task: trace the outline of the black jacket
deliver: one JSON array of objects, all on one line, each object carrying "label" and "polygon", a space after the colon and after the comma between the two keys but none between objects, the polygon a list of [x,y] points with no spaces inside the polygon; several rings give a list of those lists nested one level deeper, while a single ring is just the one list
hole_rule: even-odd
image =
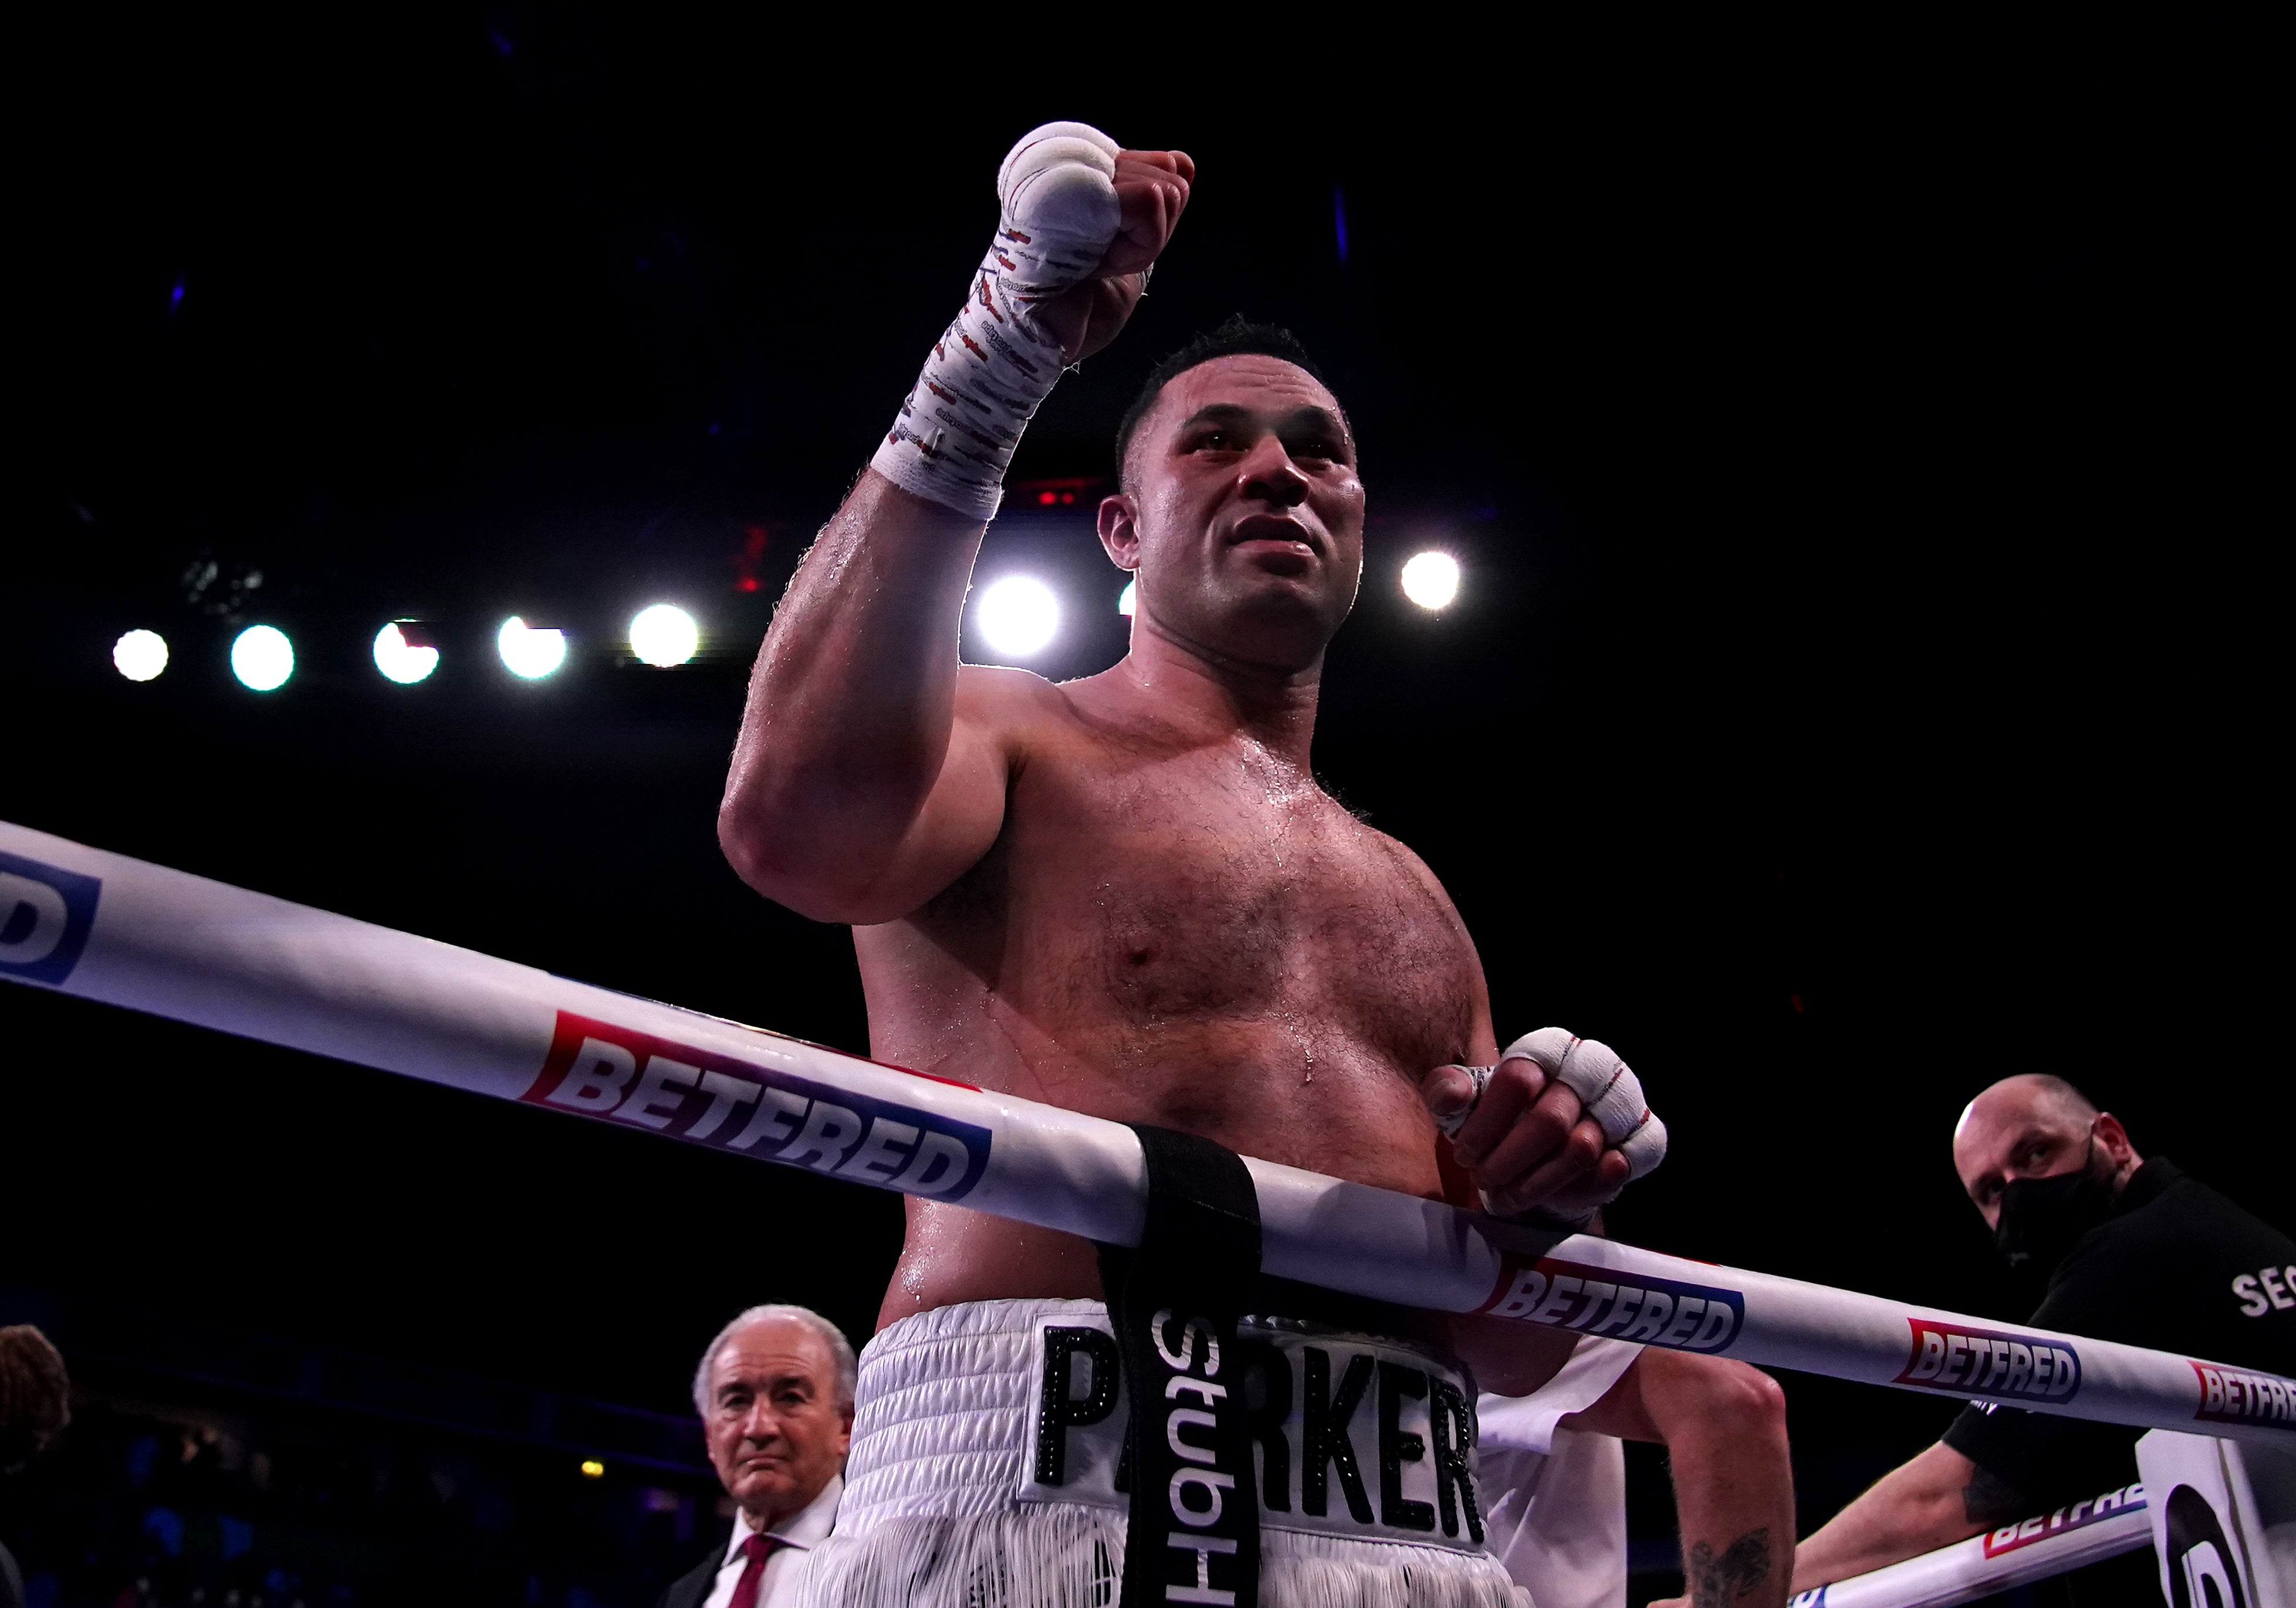
[{"label": "black jacket", "polygon": [[657,1608],[700,1608],[707,1597],[726,1559],[726,1542],[722,1540],[690,1571],[668,1586],[657,1601]]},{"label": "black jacket", "polygon": [[[2296,1373],[2296,1242],[2160,1157],[2147,1161],[2125,1185],[2108,1219],[2081,1237],[2059,1266],[2030,1321],[2038,1327],[2283,1374]],[[2044,1510],[2134,1480],[2136,1429],[2005,1407],[1970,1407],[1953,1423],[1943,1440],[2021,1495],[2029,1510]]]}]

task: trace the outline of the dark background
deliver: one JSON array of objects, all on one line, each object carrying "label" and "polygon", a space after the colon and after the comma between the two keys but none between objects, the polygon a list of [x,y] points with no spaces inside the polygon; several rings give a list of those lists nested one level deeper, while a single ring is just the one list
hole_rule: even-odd
[{"label": "dark background", "polygon": [[[1642,1072],[1675,1136],[1670,1161],[1615,1209],[1613,1232],[1650,1247],[1980,1312],[2019,1315],[1945,1154],[1960,1104],[2010,1071],[2057,1071],[2268,1221],[2296,1219],[2279,1144],[2290,1114],[2279,1037],[2284,738],[2264,428],[2285,369],[2286,252],[2250,184],[2264,125],[2233,75],[2236,38],[2090,55],[2071,46],[1805,72],[1747,41],[1742,71],[1514,39],[1457,42],[1480,62],[1329,81],[1252,52],[1215,52],[1231,93],[1166,40],[1104,84],[944,62],[898,81],[780,34],[511,11],[305,31],[53,40],[13,206],[18,465],[7,480],[0,818],[847,1048],[867,1047],[848,939],[749,894],[717,855],[712,820],[749,662],[787,574],[888,422],[993,226],[996,161],[1035,122],[1070,115],[1196,157],[1198,191],[1134,327],[1060,388],[1021,450],[1019,482],[1105,477],[1114,422],[1153,359],[1234,310],[1298,330],[1355,417],[1374,500],[1364,601],[1331,654],[1316,764],[1330,788],[1429,859],[1480,939],[1503,1038],[1554,1021],[1612,1041]],[[266,1414],[324,1443],[383,1422],[181,1362],[181,1334],[209,1333],[676,1415],[700,1345],[746,1303],[802,1300],[865,1337],[899,1231],[890,1198],[19,989],[0,995],[11,1070],[0,1117],[0,1295],[53,1325],[105,1399]],[[1936,1433],[1942,1404],[1791,1377],[1805,1526]],[[1117,581],[1091,537],[1083,496],[999,523],[983,569],[1027,563],[1070,607],[1046,674],[1088,674],[1122,652]],[[668,597],[701,619],[702,659],[667,673],[628,663],[619,638],[637,606]],[[418,687],[384,683],[366,656],[376,627],[401,615],[433,622],[445,662]],[[568,669],[531,685],[501,671],[491,632],[512,611],[570,632]],[[267,696],[230,680],[230,636],[260,620],[294,636],[297,676]],[[1399,597],[1402,559],[1433,544],[1464,562],[1462,601],[1429,616]],[[121,681],[108,648],[131,625],[162,630],[175,658],[157,683]],[[529,1438],[537,1513],[552,1513],[564,1436]],[[697,1439],[643,1478],[705,1495]]]}]

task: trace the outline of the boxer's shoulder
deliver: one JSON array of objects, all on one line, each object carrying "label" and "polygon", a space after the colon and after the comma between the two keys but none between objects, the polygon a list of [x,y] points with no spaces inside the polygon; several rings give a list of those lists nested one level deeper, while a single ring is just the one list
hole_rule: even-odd
[{"label": "boxer's shoulder", "polygon": [[1112,695],[1107,674],[1059,684],[1029,670],[1003,667],[967,665],[960,669],[957,690],[957,718],[996,746],[1013,767],[1036,765],[1076,775],[1114,777],[1170,758],[1193,746],[1120,693]]},{"label": "boxer's shoulder", "polygon": [[1010,667],[968,664],[960,667],[956,685],[956,715],[1018,755],[1036,746],[1075,742],[1105,726],[1077,694],[1082,682],[1056,683],[1033,671]]},{"label": "boxer's shoulder", "polygon": [[1002,752],[1008,779],[1007,808],[1077,825],[1070,816],[1086,817],[1116,839],[1193,822],[1218,828],[1227,861],[1259,839],[1280,840],[1289,851],[1307,851],[1328,869],[1390,885],[1405,898],[1428,900],[1450,912],[1450,901],[1438,877],[1415,852],[1329,792],[1316,778],[1241,734],[1213,741],[1175,725],[1111,674],[1057,684],[1027,670],[969,665],[959,674],[958,716]]}]

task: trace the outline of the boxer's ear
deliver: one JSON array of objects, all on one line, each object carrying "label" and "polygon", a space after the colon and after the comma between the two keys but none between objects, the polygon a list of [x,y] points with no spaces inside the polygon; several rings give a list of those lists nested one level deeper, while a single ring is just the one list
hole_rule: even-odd
[{"label": "boxer's ear", "polygon": [[1139,563],[1136,500],[1127,492],[1106,496],[1098,506],[1097,530],[1104,549],[1118,568],[1129,571],[1137,570]]}]

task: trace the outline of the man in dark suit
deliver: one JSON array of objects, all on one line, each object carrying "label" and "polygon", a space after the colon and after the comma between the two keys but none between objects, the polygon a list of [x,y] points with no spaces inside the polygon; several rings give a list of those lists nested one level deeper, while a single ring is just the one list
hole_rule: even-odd
[{"label": "man in dark suit", "polygon": [[830,1534],[842,1488],[841,1472],[850,1437],[856,1365],[850,1344],[834,1325],[802,1307],[773,1305],[752,1308],[734,1319],[706,1349],[694,1380],[694,1400],[704,1424],[712,1464],[739,1512],[729,1538],[662,1593],[658,1608],[784,1608],[796,1601],[811,1550]]}]

